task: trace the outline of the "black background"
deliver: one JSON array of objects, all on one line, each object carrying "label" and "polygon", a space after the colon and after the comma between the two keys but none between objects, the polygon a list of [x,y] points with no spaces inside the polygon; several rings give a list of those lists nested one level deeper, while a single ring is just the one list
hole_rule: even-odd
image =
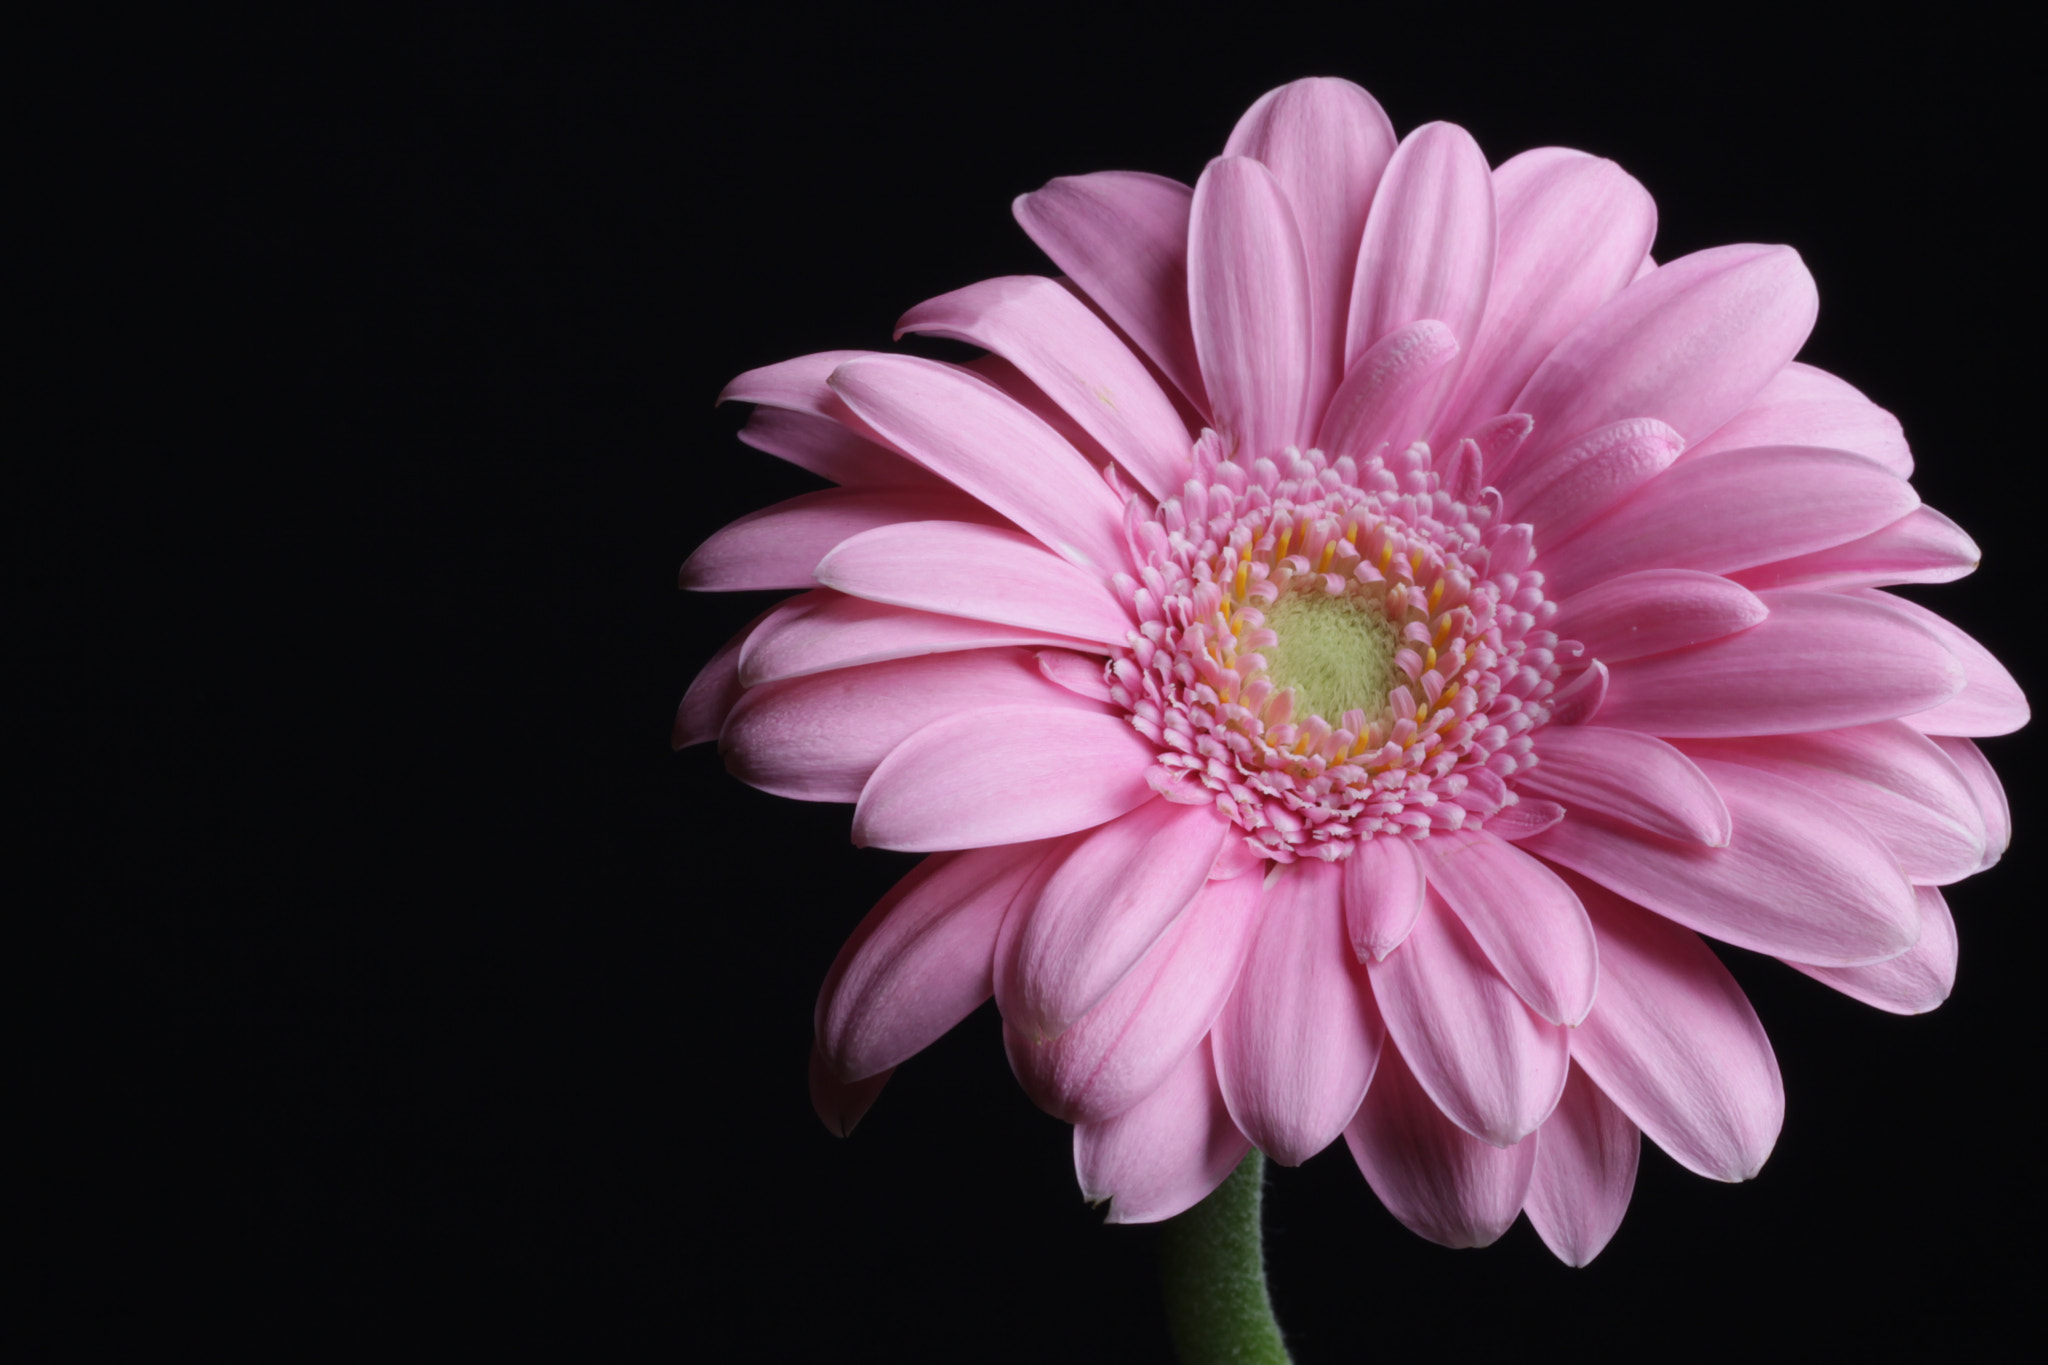
[{"label": "black background", "polygon": [[[749,5],[706,16],[492,6],[375,25],[339,10],[53,39],[50,88],[30,114],[35,440],[12,470],[9,762],[30,792],[16,923],[35,939],[23,1126],[54,1141],[24,1174],[45,1302],[74,1346],[117,1335],[297,1343],[569,1338],[731,1359],[1165,1360],[1149,1229],[1103,1227],[1073,1186],[1068,1130],[1023,1099],[986,1009],[898,1075],[854,1138],[830,1139],[809,1112],[803,1077],[813,992],[845,932],[911,860],[849,848],[846,810],[769,799],[665,741],[676,698],[710,652],[769,597],[684,598],[674,569],[719,524],[813,482],[731,438],[743,416],[710,400],[740,370],[823,347],[882,347],[904,308],[983,276],[1051,270],[1009,218],[1010,199],[1058,174],[1133,167],[1192,181],[1257,94],[1299,74],[1344,74],[1375,92],[1401,131],[1440,117],[1467,125],[1494,159],[1553,142],[1616,157],[1660,202],[1659,260],[1729,240],[1789,241],[1819,278],[1822,319],[1803,357],[1846,376],[1904,419],[1925,498],[1958,518],[1987,551],[1976,578],[1923,594],[2039,687],[2030,477],[2039,458],[2030,89],[2010,42],[1961,27],[1885,32],[1862,18],[1794,32],[1779,15],[1498,23],[1465,9],[1338,20],[1286,7],[814,9]],[[1340,1145],[1270,1184],[1273,1291],[1300,1360],[1820,1347],[1885,1356],[1990,1344],[2035,1285],[2039,1179],[2035,740],[1992,740],[2022,831],[2005,865],[1951,892],[1964,947],[1956,996],[1929,1018],[1885,1017],[1752,954],[1726,953],[1773,1035],[1790,1098],[1783,1138],[1758,1181],[1718,1186],[1647,1150],[1631,1214],[1592,1268],[1561,1268],[1522,1222],[1491,1250],[1451,1253],[1419,1241],[1381,1211]]]}]

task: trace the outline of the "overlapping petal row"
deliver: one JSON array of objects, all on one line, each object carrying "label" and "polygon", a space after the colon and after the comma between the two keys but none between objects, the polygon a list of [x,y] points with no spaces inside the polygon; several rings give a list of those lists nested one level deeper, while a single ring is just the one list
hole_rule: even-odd
[{"label": "overlapping petal row", "polygon": [[691,556],[685,587],[798,590],[719,651],[682,701],[675,742],[715,740],[738,777],[794,799],[853,802],[857,842],[931,853],[855,930],[820,992],[811,1088],[827,1124],[848,1131],[894,1069],[993,995],[1015,1073],[1043,1108],[1074,1123],[1079,1184],[1123,1222],[1170,1217],[1212,1190],[1252,1145],[1294,1164],[1343,1137],[1373,1190],[1408,1227],[1445,1245],[1485,1245],[1523,1212],[1558,1256],[1582,1265],[1611,1237],[1631,1194],[1642,1133],[1690,1170],[1729,1181],[1755,1174],[1778,1135],[1783,1087],[1763,1026],[1702,935],[1764,953],[1879,1009],[1924,1012],[1953,984],[1956,932],[1939,889],[1993,863],[2010,837],[2003,792],[1973,739],[2024,725],[2026,700],[1982,646],[1888,587],[1949,581],[1975,568],[1975,545],[1914,495],[1900,426],[1847,383],[1793,360],[1815,319],[1815,286],[1791,249],[1734,245],[1654,264],[1652,201],[1618,166],[1578,152],[1541,148],[1492,168],[1462,129],[1433,123],[1399,141],[1372,97],[1342,80],[1303,80],[1264,96],[1194,186],[1123,171],[1060,179],[1017,201],[1017,218],[1063,275],[986,280],[912,309],[900,329],[968,342],[989,354],[964,367],[887,353],[828,352],[741,375],[724,396],[757,404],[741,439],[837,484],[734,522]]}]

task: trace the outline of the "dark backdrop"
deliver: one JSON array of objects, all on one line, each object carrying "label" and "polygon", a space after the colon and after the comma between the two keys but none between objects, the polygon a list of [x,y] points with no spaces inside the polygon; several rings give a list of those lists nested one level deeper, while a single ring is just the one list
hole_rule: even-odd
[{"label": "dark backdrop", "polygon": [[[2029,81],[1998,39],[1961,29],[1791,31],[1768,16],[1496,25],[1469,11],[1333,23],[1277,5],[1124,10],[751,7],[699,19],[498,6],[374,26],[344,13],[102,32],[63,47],[62,75],[29,123],[54,215],[29,261],[47,428],[15,472],[10,747],[32,797],[19,923],[40,939],[26,1124],[56,1141],[29,1181],[43,1281],[73,1340],[134,1331],[395,1342],[573,1329],[741,1358],[1164,1360],[1149,1229],[1103,1227],[1073,1187],[1067,1130],[1022,1098],[986,1009],[898,1075],[856,1137],[830,1139],[809,1112],[803,1078],[813,991],[844,934],[910,860],[848,846],[846,810],[772,800],[729,779],[709,750],[667,751],[674,702],[712,649],[767,599],[681,597],[675,566],[719,524],[812,482],[732,439],[743,414],[711,403],[737,371],[817,348],[882,346],[902,309],[982,276],[1050,270],[1008,215],[1010,199],[1058,174],[1127,166],[1193,179],[1252,98],[1298,74],[1345,74],[1372,89],[1402,131],[1436,117],[1464,123],[1494,158],[1553,142],[1616,157],[1659,199],[1659,259],[1729,240],[1789,241],[1806,255],[1824,302],[1806,357],[1855,381],[1905,420],[1926,498],[1958,518],[1987,550],[1976,578],[1925,594],[2039,687],[2028,470],[2035,461],[2032,232],[2020,215]],[[1993,740],[2023,831],[2005,865],[1952,891],[1964,949],[1956,996],[1930,1018],[1885,1017],[1752,954],[1726,953],[1773,1035],[1790,1097],[1784,1136],[1759,1180],[1737,1188],[1695,1179],[1649,1148],[1628,1221],[1591,1269],[1560,1268],[1523,1222],[1489,1251],[1450,1253],[1411,1237],[1380,1209],[1340,1146],[1272,1180],[1268,1238],[1279,1310],[1304,1363],[1354,1358],[1782,1346],[1907,1352],[1988,1339],[2015,1309],[2039,1205],[2035,740]]]}]

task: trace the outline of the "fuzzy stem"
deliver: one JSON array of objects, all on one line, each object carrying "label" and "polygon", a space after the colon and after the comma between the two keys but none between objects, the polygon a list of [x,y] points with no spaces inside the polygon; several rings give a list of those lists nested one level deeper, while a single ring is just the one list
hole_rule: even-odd
[{"label": "fuzzy stem", "polygon": [[1254,1148],[1230,1177],[1201,1203],[1163,1224],[1161,1264],[1169,1326],[1182,1365],[1290,1365],[1266,1287],[1262,1245],[1261,1215],[1264,1157]]}]

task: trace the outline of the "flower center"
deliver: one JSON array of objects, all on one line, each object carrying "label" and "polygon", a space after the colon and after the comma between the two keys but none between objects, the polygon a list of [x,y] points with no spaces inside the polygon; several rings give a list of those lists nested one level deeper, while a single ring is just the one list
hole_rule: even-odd
[{"label": "flower center", "polygon": [[1370,719],[1386,719],[1389,690],[1407,681],[1394,666],[1400,642],[1395,628],[1378,606],[1353,594],[1330,596],[1316,591],[1288,593],[1265,612],[1266,624],[1279,641],[1263,650],[1267,675],[1277,687],[1295,690],[1294,713],[1317,716],[1339,724],[1347,711],[1360,710]]}]

